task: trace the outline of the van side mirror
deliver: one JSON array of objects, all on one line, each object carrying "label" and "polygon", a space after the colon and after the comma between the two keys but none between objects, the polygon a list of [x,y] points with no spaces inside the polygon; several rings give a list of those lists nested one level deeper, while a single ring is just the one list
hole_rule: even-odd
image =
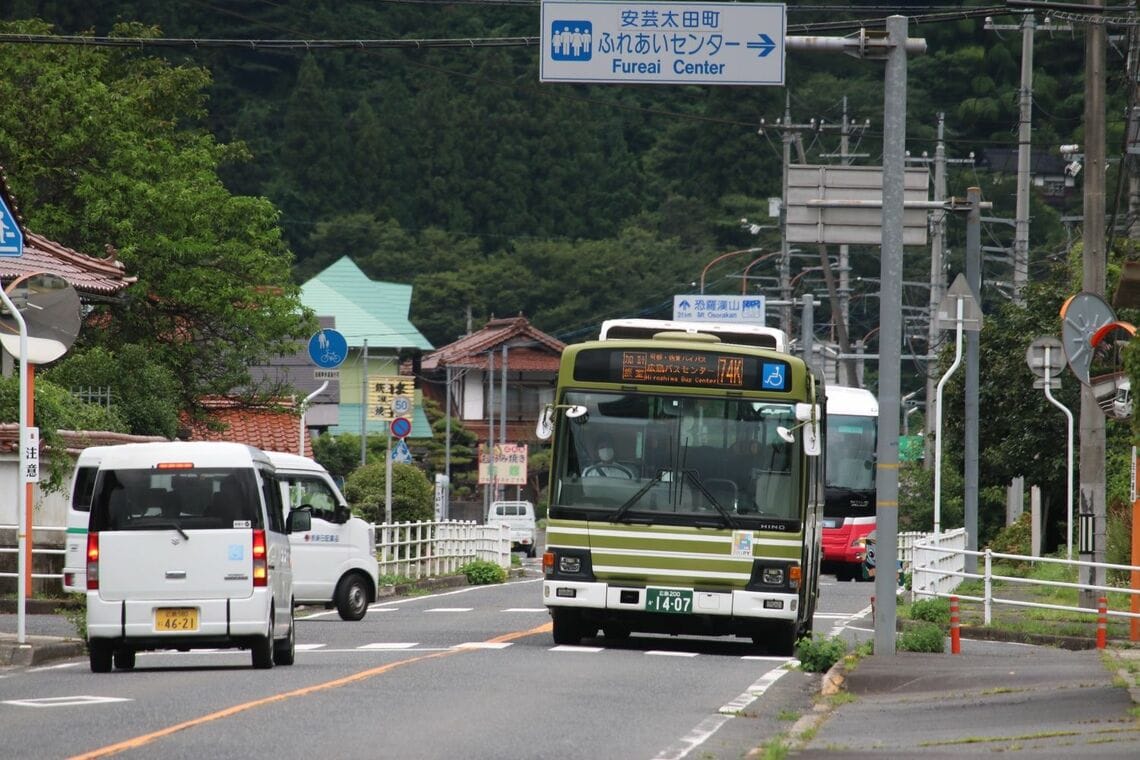
[{"label": "van side mirror", "polygon": [[291,511],[287,518],[286,525],[287,533],[294,533],[311,531],[312,525],[312,512],[308,509],[297,509]]}]

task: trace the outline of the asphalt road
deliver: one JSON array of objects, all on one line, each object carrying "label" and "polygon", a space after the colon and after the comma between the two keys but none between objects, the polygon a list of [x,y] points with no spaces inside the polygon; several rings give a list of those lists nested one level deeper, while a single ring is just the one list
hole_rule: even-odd
[{"label": "asphalt road", "polygon": [[279,758],[339,757],[462,758],[624,758],[739,757],[810,710],[821,676],[785,668],[788,659],[759,656],[748,640],[634,636],[624,642],[586,641],[582,647],[554,646],[533,563],[532,576],[500,586],[476,587],[390,600],[374,606],[360,623],[343,622],[331,611],[299,618],[297,664],[268,671],[251,670],[247,652],[140,653],[135,670],[92,675],[85,659],[65,660],[38,667],[0,671],[0,736],[4,736],[5,758],[105,756],[184,758],[241,758],[270,752]]}]

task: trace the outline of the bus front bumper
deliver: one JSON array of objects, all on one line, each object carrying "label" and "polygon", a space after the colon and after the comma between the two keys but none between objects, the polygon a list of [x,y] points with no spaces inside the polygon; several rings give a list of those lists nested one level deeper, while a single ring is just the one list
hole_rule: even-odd
[{"label": "bus front bumper", "polygon": [[[734,590],[725,592],[696,590],[667,586],[642,587],[617,585],[599,582],[581,582],[561,580],[545,580],[543,584],[543,602],[548,608],[560,607],[668,615],[687,614],[770,620],[784,620],[793,621],[797,619],[799,600],[798,594],[785,592]],[[662,590],[691,594],[691,605],[687,601],[683,609],[658,612],[650,607],[649,593]]]}]

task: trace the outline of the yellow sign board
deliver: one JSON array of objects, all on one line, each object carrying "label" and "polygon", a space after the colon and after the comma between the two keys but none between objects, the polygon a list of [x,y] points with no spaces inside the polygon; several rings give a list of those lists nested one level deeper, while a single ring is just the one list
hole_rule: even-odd
[{"label": "yellow sign board", "polygon": [[414,409],[414,383],[412,377],[400,376],[369,378],[368,387],[368,420],[390,421],[396,417],[411,417]]}]

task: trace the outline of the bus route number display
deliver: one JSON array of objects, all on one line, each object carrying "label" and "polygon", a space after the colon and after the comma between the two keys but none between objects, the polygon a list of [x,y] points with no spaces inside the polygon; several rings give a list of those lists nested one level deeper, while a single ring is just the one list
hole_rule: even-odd
[{"label": "bus route number display", "polygon": [[734,390],[786,391],[790,388],[789,366],[783,361],[743,354],[664,348],[608,348],[585,350],[579,353],[575,362],[574,375],[576,380]]},{"label": "bus route number display", "polygon": [[744,388],[744,357],[676,351],[623,351],[621,358],[621,380],[627,382],[706,386],[729,388]]}]

